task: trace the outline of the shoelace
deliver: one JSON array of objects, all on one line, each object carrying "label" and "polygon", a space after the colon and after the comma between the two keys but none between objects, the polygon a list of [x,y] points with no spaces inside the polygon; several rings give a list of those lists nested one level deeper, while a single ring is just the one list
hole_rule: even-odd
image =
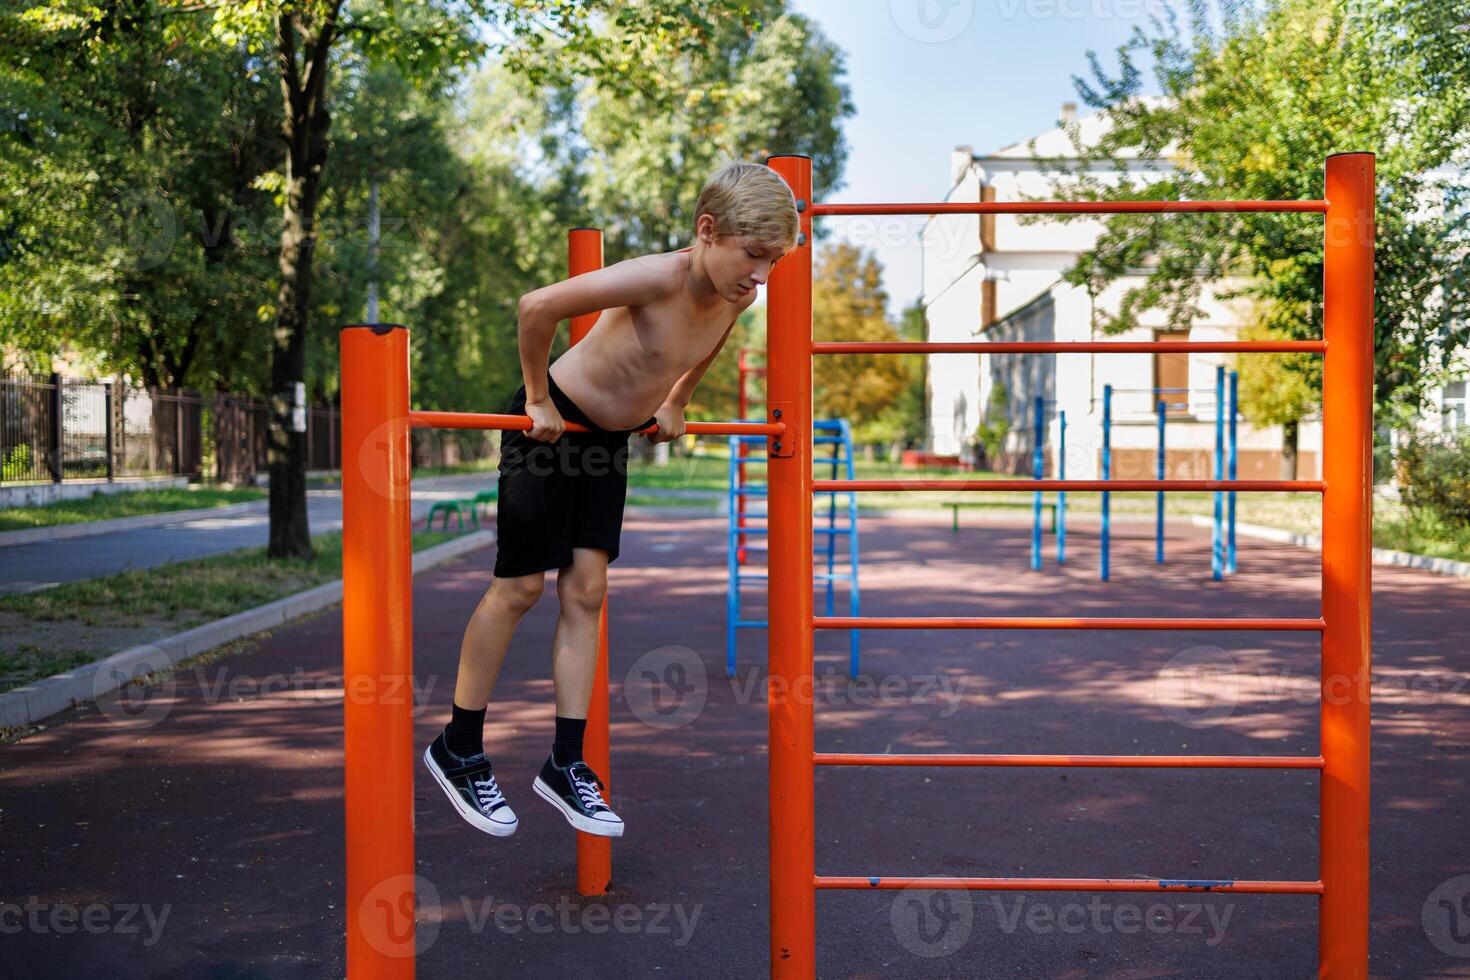
[{"label": "shoelace", "polygon": [[499,789],[493,774],[487,774],[487,778],[483,780],[476,779],[472,781],[480,798],[480,806],[487,808],[505,802],[505,798]]},{"label": "shoelace", "polygon": [[571,771],[570,775],[574,786],[584,805],[589,809],[610,809],[602,797],[596,780],[588,770],[578,768]]}]

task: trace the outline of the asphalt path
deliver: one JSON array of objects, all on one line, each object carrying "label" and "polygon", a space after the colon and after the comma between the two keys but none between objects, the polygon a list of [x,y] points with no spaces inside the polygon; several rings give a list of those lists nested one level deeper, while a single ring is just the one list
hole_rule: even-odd
[{"label": "asphalt path", "polygon": [[[263,500],[249,510],[221,515],[201,515],[173,523],[49,542],[40,542],[0,548],[0,593],[29,591],[66,583],[267,544],[269,536],[268,503]],[[413,519],[422,519],[436,501],[471,496],[496,484],[494,473],[440,476],[413,481]],[[341,492],[336,489],[308,490],[308,527],[313,534],[340,529],[342,517]]]}]

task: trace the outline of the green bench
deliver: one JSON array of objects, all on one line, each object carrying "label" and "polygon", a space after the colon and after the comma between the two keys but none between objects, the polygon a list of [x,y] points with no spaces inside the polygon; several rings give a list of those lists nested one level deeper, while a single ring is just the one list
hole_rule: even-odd
[{"label": "green bench", "polygon": [[436,516],[442,516],[442,529],[448,531],[450,515],[454,517],[457,531],[464,531],[464,520],[466,513],[475,531],[480,529],[480,509],[487,504],[495,505],[498,500],[498,492],[494,490],[480,491],[472,498],[464,498],[437,502],[431,507],[426,522],[426,529],[432,529]]},{"label": "green bench", "polygon": [[[1006,508],[1011,509],[1023,508],[1029,511],[1034,507],[1033,503],[990,501],[966,501],[964,502],[950,502],[945,505],[952,509],[952,532],[957,532],[959,528],[958,515],[961,507],[992,509]],[[1047,529],[1048,533],[1056,533],[1057,527],[1057,503],[1044,501],[1042,506],[1049,512],[1049,524]]]}]

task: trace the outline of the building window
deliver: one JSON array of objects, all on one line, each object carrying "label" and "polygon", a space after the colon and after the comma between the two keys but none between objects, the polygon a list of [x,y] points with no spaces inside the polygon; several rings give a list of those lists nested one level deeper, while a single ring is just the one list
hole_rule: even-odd
[{"label": "building window", "polygon": [[[1158,401],[1165,401],[1167,415],[1180,416],[1189,415],[1189,376],[1190,356],[1188,352],[1162,352],[1154,354],[1153,388],[1162,390],[1155,392],[1154,403],[1149,406],[1149,411],[1153,412]],[[1189,341],[1189,331],[1175,332],[1156,331],[1154,340],[1159,341]]]}]

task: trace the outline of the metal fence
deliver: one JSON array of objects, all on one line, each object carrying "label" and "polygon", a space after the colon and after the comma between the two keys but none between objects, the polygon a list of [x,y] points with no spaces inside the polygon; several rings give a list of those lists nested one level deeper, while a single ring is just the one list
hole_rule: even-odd
[{"label": "metal fence", "polygon": [[[203,394],[185,389],[138,388],[101,381],[13,374],[0,378],[0,483],[53,482],[159,476],[212,477],[223,482],[245,483],[268,468],[269,407],[265,402],[230,393]],[[326,470],[340,468],[340,411],[334,406],[314,406],[307,412],[307,468]]]}]

